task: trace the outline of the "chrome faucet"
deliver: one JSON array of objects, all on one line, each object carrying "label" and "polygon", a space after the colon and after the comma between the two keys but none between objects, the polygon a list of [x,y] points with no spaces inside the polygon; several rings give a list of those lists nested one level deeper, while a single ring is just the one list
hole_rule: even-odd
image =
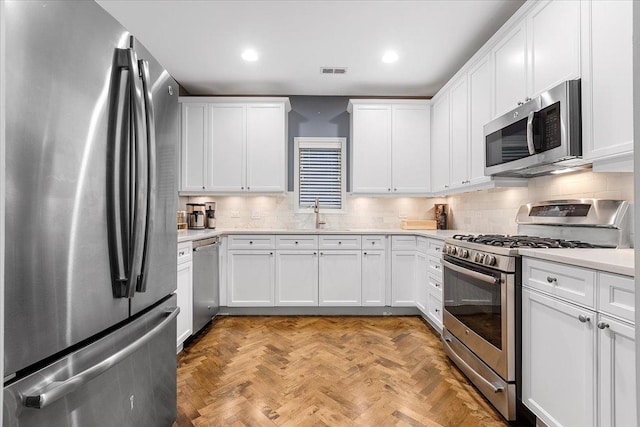
[{"label": "chrome faucet", "polygon": [[315,228],[318,229],[320,228],[320,225],[323,225],[327,223],[323,221],[320,221],[320,213],[319,202],[319,198],[316,197],[315,202],[313,208],[314,214],[315,212]]}]

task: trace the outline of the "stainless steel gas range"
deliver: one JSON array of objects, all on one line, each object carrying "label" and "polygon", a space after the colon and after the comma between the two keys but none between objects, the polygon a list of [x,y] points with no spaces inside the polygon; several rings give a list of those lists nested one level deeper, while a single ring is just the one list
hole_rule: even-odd
[{"label": "stainless steel gas range", "polygon": [[446,240],[443,250],[443,318],[444,328],[442,338],[445,351],[451,359],[507,420],[516,420],[516,406],[520,393],[520,354],[521,262],[517,248],[621,248],[630,246],[630,207],[626,201],[586,199],[533,203],[521,206],[517,214],[518,234],[513,236],[495,235],[458,235]]}]

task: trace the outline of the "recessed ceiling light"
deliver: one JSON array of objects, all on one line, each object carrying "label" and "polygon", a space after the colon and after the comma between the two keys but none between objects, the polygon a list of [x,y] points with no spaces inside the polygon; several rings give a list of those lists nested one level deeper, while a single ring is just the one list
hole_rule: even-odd
[{"label": "recessed ceiling light", "polygon": [[248,50],[243,51],[241,56],[243,60],[247,61],[248,62],[254,62],[258,60],[258,54],[255,50],[251,49],[246,49]]},{"label": "recessed ceiling light", "polygon": [[399,58],[397,53],[394,51],[389,51],[385,52],[381,60],[385,63],[392,63],[396,62]]}]

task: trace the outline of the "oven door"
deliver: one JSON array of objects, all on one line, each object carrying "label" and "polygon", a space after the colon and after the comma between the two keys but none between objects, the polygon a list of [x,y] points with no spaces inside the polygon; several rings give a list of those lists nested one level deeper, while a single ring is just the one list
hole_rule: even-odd
[{"label": "oven door", "polygon": [[444,302],[443,321],[444,327],[506,381],[515,381],[515,274],[504,273],[488,267],[480,266],[444,255],[443,261],[444,273],[443,280]]}]

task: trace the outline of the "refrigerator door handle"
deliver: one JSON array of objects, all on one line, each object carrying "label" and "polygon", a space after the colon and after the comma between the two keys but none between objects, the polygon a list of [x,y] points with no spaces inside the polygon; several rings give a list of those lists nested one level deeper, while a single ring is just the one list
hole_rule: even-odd
[{"label": "refrigerator door handle", "polygon": [[[108,160],[111,164],[109,168],[108,207],[109,250],[111,263],[113,294],[114,298],[128,298],[134,295],[137,276],[141,262],[142,242],[137,237],[146,217],[146,205],[144,213],[139,210],[141,190],[146,191],[146,176],[143,182],[133,177],[139,174],[138,158],[140,139],[146,140],[143,124],[142,103],[142,86],[139,76],[138,62],[133,47],[125,49],[115,49],[112,84],[115,89],[110,110],[110,117],[115,117],[111,122],[109,131],[110,141]],[[128,87],[121,91],[122,70],[128,70]],[[130,116],[128,120],[124,116]]]},{"label": "refrigerator door handle", "polygon": [[136,286],[136,292],[145,292],[147,287],[147,281],[149,264],[148,259],[152,244],[152,232],[154,225],[157,186],[156,165],[155,119],[152,96],[152,89],[150,86],[150,77],[148,60],[139,60],[138,63],[142,79],[144,107],[145,111],[146,129],[146,151],[147,155],[146,162],[148,185],[147,190],[146,221],[144,233],[144,242],[141,273]]},{"label": "refrigerator door handle", "polygon": [[41,409],[46,407],[59,399],[72,392],[111,368],[131,355],[148,343],[166,327],[170,324],[180,311],[179,307],[175,307],[170,310],[165,312],[166,317],[163,320],[137,340],[102,361],[83,371],[63,381],[56,381],[49,384],[39,391],[24,394],[22,399],[24,407]]}]

